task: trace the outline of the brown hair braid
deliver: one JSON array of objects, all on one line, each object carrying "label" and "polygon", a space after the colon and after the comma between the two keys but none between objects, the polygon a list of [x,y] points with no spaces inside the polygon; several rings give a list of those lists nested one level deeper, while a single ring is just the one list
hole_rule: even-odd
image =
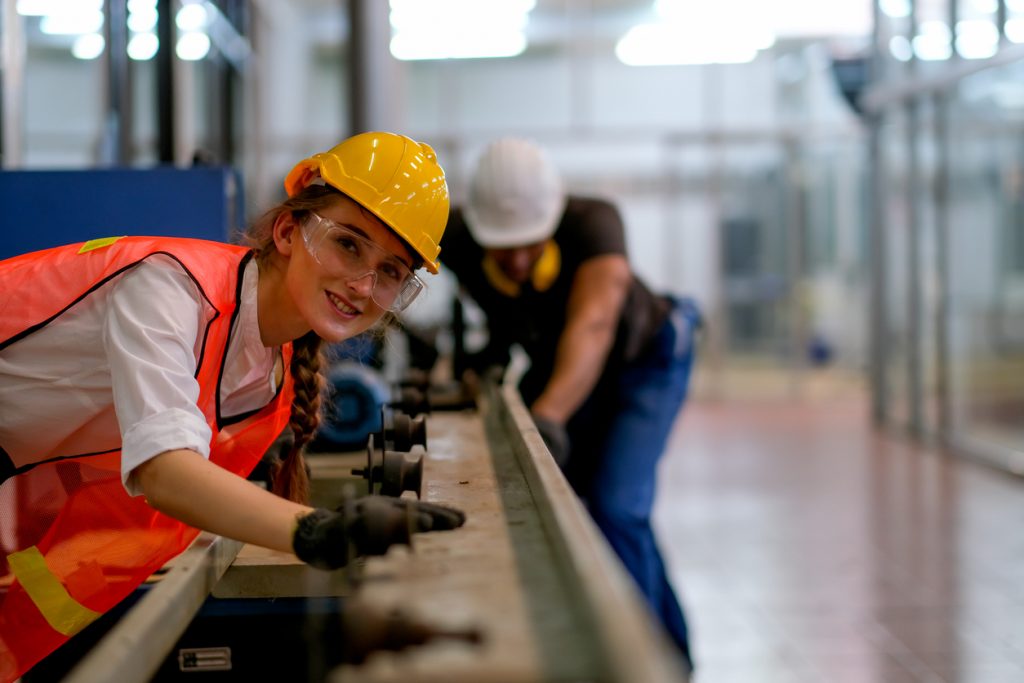
[{"label": "brown hair braid", "polygon": [[326,382],[321,369],[323,365],[322,339],[311,331],[293,342],[293,353],[289,370],[293,378],[295,395],[289,425],[294,435],[294,442],[283,462],[274,463],[271,470],[271,480],[276,494],[297,502],[306,503],[309,495],[309,481],[303,456],[304,447],[313,437],[320,423],[322,399]]}]

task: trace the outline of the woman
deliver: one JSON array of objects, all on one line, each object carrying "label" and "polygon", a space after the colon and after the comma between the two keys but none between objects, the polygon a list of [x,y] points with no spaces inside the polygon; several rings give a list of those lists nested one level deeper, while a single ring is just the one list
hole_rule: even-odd
[{"label": "woman", "polygon": [[[422,266],[434,274],[449,203],[446,181],[431,147],[393,133],[364,133],[299,163],[284,181],[289,198],[260,218],[245,236],[251,248],[179,238],[126,237],[95,240],[0,261],[0,536],[7,589],[0,603],[0,678],[12,680],[118,602],[193,540],[200,529],[296,555],[319,568],[342,567],[353,553],[385,552],[388,542],[367,535],[368,519],[408,520],[417,531],[460,526],[463,514],[448,508],[373,497],[332,512],[306,506],[307,481],[301,451],[318,426],[321,388],[320,346],[365,332],[387,313],[407,307],[423,286],[413,271]],[[275,495],[243,480],[286,425],[296,440],[274,479]]]}]

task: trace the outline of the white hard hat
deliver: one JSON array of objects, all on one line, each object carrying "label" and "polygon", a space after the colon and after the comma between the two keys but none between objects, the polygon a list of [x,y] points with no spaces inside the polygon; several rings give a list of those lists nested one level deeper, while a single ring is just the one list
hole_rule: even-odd
[{"label": "white hard hat", "polygon": [[485,248],[516,247],[541,242],[554,234],[565,206],[566,197],[560,175],[542,148],[531,141],[517,138],[502,138],[490,144],[480,158],[470,184],[469,197],[464,209],[467,226],[475,240]]}]

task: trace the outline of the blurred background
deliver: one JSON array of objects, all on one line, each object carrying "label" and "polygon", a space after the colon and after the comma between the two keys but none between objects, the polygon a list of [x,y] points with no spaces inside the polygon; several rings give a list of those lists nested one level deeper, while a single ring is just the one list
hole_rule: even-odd
[{"label": "blurred background", "polygon": [[296,160],[359,130],[390,128],[429,142],[438,150],[458,203],[474,158],[484,143],[502,134],[529,135],[550,148],[573,191],[610,196],[625,214],[633,266],[653,287],[696,296],[711,319],[697,394],[789,396],[813,390],[819,377],[870,387],[875,418],[1018,470],[1024,469],[1021,398],[1024,375],[1024,240],[1021,224],[1021,59],[1024,55],[1024,4],[1018,0],[743,1],[623,0],[358,1],[320,0],[3,0],[3,168],[34,169],[223,165],[238,169],[243,222],[281,196],[281,178]]},{"label": "blurred background", "polygon": [[[435,146],[457,203],[463,199],[472,164],[483,145],[499,135],[527,135],[548,147],[572,191],[612,198],[625,216],[631,264],[653,288],[696,297],[708,317],[693,391],[672,452],[663,497],[688,496],[689,504],[660,512],[684,598],[697,604],[698,633],[714,633],[715,616],[699,609],[705,584],[683,549],[711,542],[708,509],[729,497],[709,498],[705,485],[742,480],[745,460],[730,460],[716,435],[738,430],[744,418],[759,426],[746,441],[747,452],[778,424],[794,425],[780,450],[797,448],[811,429],[822,452],[880,433],[907,448],[932,449],[957,463],[985,463],[985,477],[1024,471],[1024,0],[476,0],[3,0],[2,119],[0,157],[5,171],[186,167],[231,168],[229,231],[283,196],[282,177],[299,160],[361,130],[394,129]],[[1024,523],[1020,479],[1004,476],[997,485],[1007,507],[986,517],[984,537],[997,546]],[[418,326],[443,325],[453,285],[442,274],[409,315]],[[899,663],[912,677],[865,674],[860,680],[991,680],[950,674],[923,659]],[[1019,543],[1010,543],[1016,553],[993,560],[1007,572],[1017,563],[1013,608],[1024,615]],[[19,191],[38,191],[59,211],[60,193],[35,180]],[[2,240],[24,229],[5,208],[18,199],[5,198]],[[836,404],[854,417],[837,427],[821,409]],[[1017,660],[1024,663],[1023,624],[1012,618]],[[851,514],[877,509],[868,495]],[[731,404],[756,413],[722,413]]]}]

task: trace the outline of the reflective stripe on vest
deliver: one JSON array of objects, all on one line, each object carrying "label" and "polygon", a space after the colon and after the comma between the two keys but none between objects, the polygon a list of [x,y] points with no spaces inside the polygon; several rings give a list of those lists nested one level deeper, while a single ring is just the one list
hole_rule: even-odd
[{"label": "reflective stripe on vest", "polygon": [[8,555],[7,559],[12,572],[51,627],[65,636],[71,636],[102,615],[77,602],[67,591],[64,586],[50,570],[43,555],[35,545],[24,550]]}]

